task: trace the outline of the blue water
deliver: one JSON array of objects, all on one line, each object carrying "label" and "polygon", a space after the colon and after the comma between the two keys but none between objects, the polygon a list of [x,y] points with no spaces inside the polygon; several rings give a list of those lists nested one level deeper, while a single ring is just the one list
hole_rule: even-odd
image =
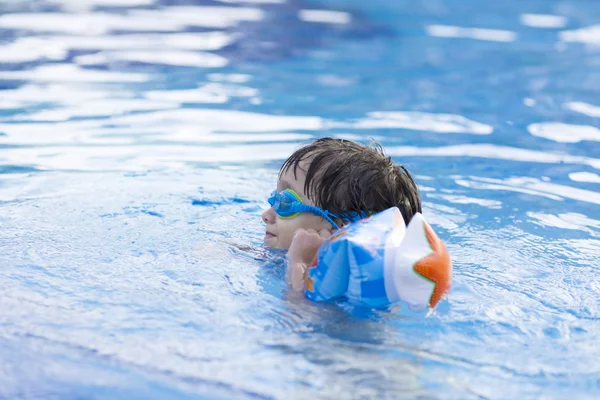
[{"label": "blue water", "polygon": [[[600,280],[597,272],[600,249],[600,3],[592,0],[416,0],[258,0],[126,0],[16,0],[0,2],[0,399],[178,399],[223,398],[594,399],[600,397]],[[301,143],[324,135],[382,142],[388,153],[414,173],[423,195],[425,216],[448,246],[454,262],[454,285],[449,297],[429,318],[414,319],[342,305],[317,305],[286,292],[280,255],[265,252],[260,243],[264,230],[260,217],[282,161]]]}]

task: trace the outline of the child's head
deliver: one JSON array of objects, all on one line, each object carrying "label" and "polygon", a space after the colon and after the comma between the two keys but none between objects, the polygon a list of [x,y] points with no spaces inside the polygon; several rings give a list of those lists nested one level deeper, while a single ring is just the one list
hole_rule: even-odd
[{"label": "child's head", "polygon": [[[407,224],[414,214],[421,211],[421,202],[417,187],[410,174],[403,166],[393,164],[391,157],[386,157],[380,145],[365,146],[348,140],[324,138],[315,141],[294,152],[285,162],[280,171],[276,191],[281,192],[287,189],[293,189],[292,199],[297,196],[305,205],[314,206],[326,211],[334,224],[341,226],[354,218],[357,213],[376,213],[394,206],[398,206]],[[313,212],[303,212],[280,216],[272,206],[261,215],[267,225],[265,243],[268,247],[289,248],[296,229],[313,229],[317,231],[336,228],[325,218]],[[288,190],[286,196],[291,196]],[[285,197],[280,198],[285,202]]]}]

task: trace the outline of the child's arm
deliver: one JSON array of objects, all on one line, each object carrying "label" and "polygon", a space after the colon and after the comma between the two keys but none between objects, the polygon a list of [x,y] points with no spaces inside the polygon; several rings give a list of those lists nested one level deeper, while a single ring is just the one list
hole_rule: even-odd
[{"label": "child's arm", "polygon": [[318,253],[318,250],[325,240],[331,237],[331,231],[327,230],[322,230],[318,232],[312,229],[307,230],[303,229],[299,229],[295,233],[287,255],[288,264],[286,274],[286,279],[294,291],[302,291],[305,289],[306,275],[308,268],[316,257]]}]

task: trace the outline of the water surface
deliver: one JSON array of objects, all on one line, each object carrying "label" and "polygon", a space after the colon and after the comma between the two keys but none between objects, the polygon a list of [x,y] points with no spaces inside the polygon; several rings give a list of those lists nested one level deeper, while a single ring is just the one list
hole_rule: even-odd
[{"label": "water surface", "polygon": [[[599,60],[600,3],[585,0],[471,1],[248,0],[192,1],[142,0],[35,0],[0,3],[0,360],[0,398],[46,399],[351,398],[494,399],[517,398],[597,398],[600,394],[599,314],[600,202]],[[427,319],[405,319],[391,311],[377,312],[340,305],[313,304],[286,292],[279,255],[261,249],[264,227],[259,217],[283,160],[301,143],[323,136],[380,141],[396,162],[406,165],[416,176],[424,200],[425,215],[448,246],[454,261],[454,284],[450,297]]]}]

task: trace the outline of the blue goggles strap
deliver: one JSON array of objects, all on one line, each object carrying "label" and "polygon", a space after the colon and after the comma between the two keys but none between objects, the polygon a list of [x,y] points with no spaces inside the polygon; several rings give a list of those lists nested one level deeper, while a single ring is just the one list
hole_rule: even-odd
[{"label": "blue goggles strap", "polygon": [[340,218],[334,214],[333,214],[326,210],[323,210],[315,206],[306,205],[302,203],[296,207],[298,213],[307,212],[312,213],[321,217],[331,224],[334,229],[339,229],[339,227],[334,221],[331,217],[336,218]]}]

